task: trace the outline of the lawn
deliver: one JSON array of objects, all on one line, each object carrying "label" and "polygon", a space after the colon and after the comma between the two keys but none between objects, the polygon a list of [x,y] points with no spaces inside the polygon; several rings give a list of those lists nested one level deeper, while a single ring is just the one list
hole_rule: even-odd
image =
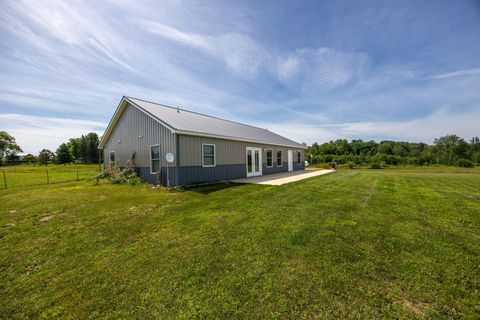
[{"label": "lawn", "polygon": [[46,186],[0,190],[0,318],[125,319],[205,318],[210,319],[278,319],[399,318],[471,319],[480,317],[480,174],[475,169],[469,173],[380,170],[340,170],[334,173],[280,186],[219,184],[169,192],[142,186],[95,185],[91,182],[76,182]]},{"label": "lawn", "polygon": [[90,178],[98,174],[100,169],[98,164],[75,164],[61,165],[51,164],[47,166],[34,164],[20,164],[22,165],[10,166],[0,166],[0,189],[4,189],[6,184],[8,188],[16,188],[28,186],[52,184],[63,182],[82,180]]}]

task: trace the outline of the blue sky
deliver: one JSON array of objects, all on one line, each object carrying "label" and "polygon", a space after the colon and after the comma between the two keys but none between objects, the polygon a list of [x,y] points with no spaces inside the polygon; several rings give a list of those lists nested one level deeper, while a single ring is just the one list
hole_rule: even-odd
[{"label": "blue sky", "polygon": [[12,133],[26,152],[37,153],[43,146],[54,150],[63,141],[90,131],[102,133],[121,97],[128,95],[264,127],[301,142],[321,142],[338,138],[387,139],[432,142],[434,137],[456,132],[467,139],[480,133],[480,1],[246,1],[96,1],[14,1],[0,2],[0,129]]}]

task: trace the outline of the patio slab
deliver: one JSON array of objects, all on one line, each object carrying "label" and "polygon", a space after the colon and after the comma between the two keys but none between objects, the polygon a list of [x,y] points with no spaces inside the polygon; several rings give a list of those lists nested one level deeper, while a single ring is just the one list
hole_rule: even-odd
[{"label": "patio slab", "polygon": [[292,182],[298,181],[309,178],[333,172],[336,170],[303,170],[301,171],[285,172],[265,175],[256,177],[244,178],[240,179],[232,180],[232,182],[237,183],[248,183],[268,185],[281,185]]}]

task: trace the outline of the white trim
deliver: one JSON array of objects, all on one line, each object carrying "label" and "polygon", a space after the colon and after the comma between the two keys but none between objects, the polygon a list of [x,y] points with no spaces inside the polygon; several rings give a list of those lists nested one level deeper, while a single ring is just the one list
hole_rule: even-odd
[{"label": "white trim", "polygon": [[156,160],[154,159],[152,159],[152,152],[151,148],[155,146],[158,146],[159,150],[159,159],[158,157],[159,165],[159,170],[161,173],[161,157],[160,144],[154,144],[149,146],[149,151],[150,157],[149,155],[150,161],[149,165],[150,169],[150,174],[157,174],[160,172],[153,172],[152,169],[152,160]]},{"label": "white trim", "polygon": [[287,150],[287,158],[288,160],[287,164],[288,170],[289,172],[293,171],[293,166],[294,162],[293,155],[293,150]]},{"label": "white trim", "polygon": [[[266,157],[266,167],[268,168],[272,168],[274,167],[273,162],[273,149],[265,149]],[[268,166],[268,151],[271,151],[272,155],[271,156],[271,164],[272,165]]]},{"label": "white trim", "polygon": [[[202,167],[215,167],[216,165],[216,145],[211,143],[202,143],[202,148],[201,152],[202,158]],[[212,165],[205,165],[204,162],[204,146],[207,145],[215,147],[213,148],[214,164]]]},{"label": "white trim", "polygon": [[277,146],[295,148],[300,148],[305,149],[309,148],[307,146],[299,145],[294,146],[292,145],[280,144],[263,141],[257,140],[246,139],[228,136],[218,135],[206,133],[196,132],[181,130],[175,130],[173,133],[181,135],[192,136],[204,137],[220,139],[225,140],[236,141],[247,142],[251,143],[267,145],[272,146]]},{"label": "white trim", "polygon": [[[276,160],[276,167],[283,167],[283,150],[281,149],[277,149]],[[279,150],[281,153],[281,158],[280,156],[281,161],[281,165],[278,165],[278,154]]]}]

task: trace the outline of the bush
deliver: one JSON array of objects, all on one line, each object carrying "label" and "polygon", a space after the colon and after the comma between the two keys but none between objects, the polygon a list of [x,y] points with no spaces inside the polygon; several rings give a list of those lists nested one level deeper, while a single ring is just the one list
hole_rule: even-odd
[{"label": "bush", "polygon": [[467,159],[465,159],[461,158],[456,161],[456,165],[459,167],[463,167],[468,168],[474,167],[474,166],[473,162]]},{"label": "bush", "polygon": [[372,162],[369,167],[371,169],[382,169],[382,165],[380,163],[376,162]]},{"label": "bush", "polygon": [[100,174],[95,177],[97,183],[102,179],[107,179],[110,183],[115,184],[124,184],[137,185],[141,183],[141,181],[136,172],[135,167],[135,162],[132,160],[128,160],[124,168],[120,168],[115,165],[110,166]]},{"label": "bush", "polygon": [[355,167],[355,163],[351,161],[349,161],[348,164],[347,163],[349,169],[353,169]]}]

